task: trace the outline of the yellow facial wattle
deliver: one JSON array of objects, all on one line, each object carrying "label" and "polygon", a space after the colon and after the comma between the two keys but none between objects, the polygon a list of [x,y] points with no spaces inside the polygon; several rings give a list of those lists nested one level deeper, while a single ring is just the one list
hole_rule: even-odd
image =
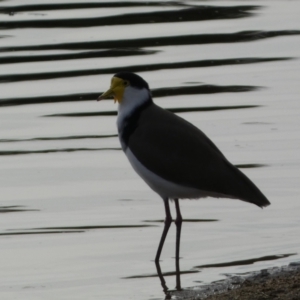
[{"label": "yellow facial wattle", "polygon": [[115,102],[117,102],[117,100],[120,104],[123,98],[124,91],[127,85],[127,82],[122,79],[117,77],[113,77],[111,81],[111,85],[109,89],[98,98],[98,100],[100,100],[108,98],[112,96],[113,97]]}]

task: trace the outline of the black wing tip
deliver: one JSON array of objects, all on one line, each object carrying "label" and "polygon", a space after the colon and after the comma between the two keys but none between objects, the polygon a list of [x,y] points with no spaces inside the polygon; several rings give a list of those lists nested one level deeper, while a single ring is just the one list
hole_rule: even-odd
[{"label": "black wing tip", "polygon": [[266,199],[263,203],[258,203],[260,204],[254,203],[257,205],[261,208],[263,209],[263,208],[268,206],[272,204]]}]

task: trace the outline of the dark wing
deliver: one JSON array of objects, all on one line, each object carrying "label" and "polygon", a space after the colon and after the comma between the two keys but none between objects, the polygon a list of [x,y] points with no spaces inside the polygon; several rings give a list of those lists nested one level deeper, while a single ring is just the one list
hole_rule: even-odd
[{"label": "dark wing", "polygon": [[269,201],[266,198],[252,182],[240,171],[230,163],[213,143],[205,134],[193,125],[181,118],[153,104],[141,112],[135,129],[128,138],[128,146],[139,161],[147,168],[153,172],[160,174],[162,178],[166,179],[175,183],[194,188],[211,193],[216,193],[224,197],[235,198],[250,202],[262,207],[268,205]]}]

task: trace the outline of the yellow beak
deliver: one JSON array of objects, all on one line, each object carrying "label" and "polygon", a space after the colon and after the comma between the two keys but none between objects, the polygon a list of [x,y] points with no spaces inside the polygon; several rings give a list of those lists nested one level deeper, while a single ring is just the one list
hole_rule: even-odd
[{"label": "yellow beak", "polygon": [[97,101],[98,101],[112,97],[114,98],[114,102],[117,102],[121,103],[126,85],[125,83],[124,85],[124,80],[120,78],[116,77],[113,77],[111,81],[111,85],[109,89],[101,95],[98,97]]}]

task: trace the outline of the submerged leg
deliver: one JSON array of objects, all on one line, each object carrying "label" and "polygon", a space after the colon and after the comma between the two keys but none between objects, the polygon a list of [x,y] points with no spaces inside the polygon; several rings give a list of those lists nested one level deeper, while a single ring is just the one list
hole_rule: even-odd
[{"label": "submerged leg", "polygon": [[172,221],[172,219],[169,206],[169,200],[168,198],[164,198],[165,213],[166,215],[165,221],[164,228],[161,238],[158,248],[157,253],[155,258],[155,262],[158,262],[160,257],[161,253],[164,243],[166,237],[170,226]]},{"label": "submerged leg", "polygon": [[175,222],[176,226],[176,253],[175,258],[177,262],[179,260],[180,244],[181,229],[182,225],[182,218],[180,210],[179,202],[178,199],[174,199],[175,203],[176,212],[176,216],[177,214]]}]

